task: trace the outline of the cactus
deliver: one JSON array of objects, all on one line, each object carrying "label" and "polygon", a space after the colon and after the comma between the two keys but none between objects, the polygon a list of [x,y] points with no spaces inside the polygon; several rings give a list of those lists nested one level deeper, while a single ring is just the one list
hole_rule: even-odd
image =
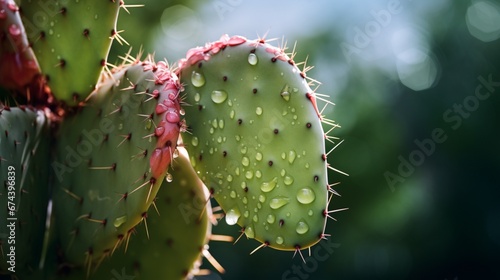
[{"label": "cactus", "polygon": [[106,58],[116,33],[116,22],[121,1],[59,0],[52,0],[44,1],[44,13],[40,14],[40,5],[34,0],[22,1],[23,20],[30,29],[30,42],[52,93],[59,101],[63,101],[71,105],[75,105],[86,98],[94,89],[101,71],[106,64]]},{"label": "cactus", "polygon": [[[243,37],[224,35],[220,40],[192,49],[171,68],[165,61],[155,62],[150,54],[145,60],[126,54],[122,65],[109,68],[108,54],[113,38],[122,41],[115,27],[120,7],[127,7],[123,1],[49,0],[39,3],[33,0],[23,1],[20,11],[12,0],[0,0],[0,85],[9,91],[0,91],[0,179],[5,183],[0,193],[0,219],[5,220],[10,215],[9,200],[16,200],[16,272],[7,265],[9,229],[0,229],[1,260],[0,273],[23,279],[82,279],[118,277],[124,273],[140,279],[163,277],[169,279],[189,279],[197,273],[202,255],[207,256],[217,270],[224,271],[208,254],[207,241],[215,239],[229,240],[212,234],[212,223],[216,223],[209,201],[212,196],[224,211],[226,223],[239,225],[246,236],[261,242],[257,248],[268,247],[280,250],[300,252],[325,238],[325,226],[331,212],[328,205],[334,191],[327,177],[328,166],[325,141],[335,142],[329,132],[339,126],[321,115],[331,101],[314,91],[318,82],[305,76],[309,67],[298,68],[291,55],[285,53],[285,47],[274,47],[263,39],[249,40]],[[12,189],[11,176],[12,168],[16,173],[16,187]]]},{"label": "cactus", "polygon": [[31,48],[28,43],[28,41],[21,18],[18,7],[13,0],[2,0],[0,3],[0,61],[3,61],[0,65],[0,85],[10,89],[21,90],[31,82],[41,72],[36,58]]},{"label": "cactus", "polygon": [[[116,272],[125,273],[131,277],[138,277],[138,279],[185,279],[197,273],[200,265],[202,254],[211,235],[211,208],[208,202],[209,194],[191,166],[186,150],[179,147],[178,157],[174,159],[172,166],[172,179],[164,180],[155,200],[155,207],[149,208],[148,219],[134,229],[135,233],[124,249],[117,250],[110,259],[105,259],[90,277],[97,279],[106,279],[112,277]],[[78,279],[78,271],[70,273],[69,278]]]},{"label": "cactus", "polygon": [[90,265],[113,252],[123,242],[128,240],[133,227],[146,217],[147,210],[152,202],[165,176],[176,148],[177,139],[182,126],[178,96],[178,81],[170,72],[166,64],[145,61],[119,67],[113,77],[108,77],[89,98],[85,106],[63,120],[57,136],[58,140],[55,159],[52,165],[56,178],[54,185],[54,211],[62,244],[69,262]]},{"label": "cactus", "polygon": [[48,174],[48,167],[46,163],[49,158],[49,121],[43,112],[27,107],[11,108],[4,106],[0,110],[0,166],[2,171],[0,175],[0,181],[4,187],[0,192],[0,218],[3,225],[0,229],[0,243],[1,247],[0,264],[0,274],[17,272],[21,276],[36,270],[40,261],[44,239],[47,204],[49,199]]},{"label": "cactus", "polygon": [[282,250],[298,250],[310,247],[323,238],[327,215],[328,186],[326,157],[321,117],[316,103],[315,94],[308,84],[305,73],[297,68],[295,62],[280,49],[270,45],[261,40],[248,40],[242,37],[231,37],[223,36],[220,40],[189,51],[187,58],[181,61],[180,77],[185,87],[186,103],[191,104],[186,109],[186,120],[189,133],[185,138],[194,165],[226,213],[226,223],[241,225],[247,237],[259,240],[263,245]]}]

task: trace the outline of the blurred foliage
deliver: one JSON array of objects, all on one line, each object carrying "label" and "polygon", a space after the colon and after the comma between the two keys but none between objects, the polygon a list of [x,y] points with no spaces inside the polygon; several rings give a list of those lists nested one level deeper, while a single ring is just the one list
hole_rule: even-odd
[{"label": "blurred foliage", "polygon": [[[303,265],[300,257],[266,248],[248,255],[259,243],[242,238],[236,245],[211,242],[211,252],[227,270],[222,279],[492,279],[500,277],[498,267],[500,239],[499,172],[500,147],[497,143],[499,112],[498,84],[491,88],[492,92],[485,100],[474,99],[476,88],[482,84],[480,78],[500,82],[500,42],[499,38],[500,12],[498,1],[394,1],[298,1],[273,3],[261,1],[165,1],[146,1],[144,8],[131,9],[131,15],[122,14],[119,26],[127,31],[122,34],[133,47],[142,46],[148,52],[155,52],[157,59],[167,58],[171,63],[182,57],[189,48],[217,39],[224,33],[239,34],[249,37],[263,36],[269,31],[268,38],[286,38],[291,51],[296,40],[297,62],[308,58],[308,65],[317,66],[307,74],[323,82],[318,92],[330,95],[336,106],[326,116],[342,125],[332,133],[345,140],[332,154],[329,164],[350,174],[349,178],[331,171],[331,182],[341,181],[337,188],[342,197],[332,197],[331,209],[349,207],[347,211],[332,214],[338,221],[328,223],[327,231],[338,248],[324,261],[314,260],[304,251],[307,262]],[[402,158],[408,161],[420,150],[415,141],[431,139],[435,128],[443,131],[444,143],[434,143],[436,149],[419,160],[409,176],[402,176],[398,171]],[[226,226],[222,220],[214,231],[218,234],[239,235],[238,229]],[[388,172],[400,176],[398,181],[388,182],[384,175]],[[483,24],[489,33],[481,37],[476,27]],[[462,115],[456,110],[457,106],[474,109]],[[346,56],[345,44],[358,48]],[[123,47],[114,49],[116,56],[127,49]],[[368,39],[365,45],[355,44],[362,39]],[[293,272],[298,267],[306,272],[302,274]],[[214,270],[205,260],[205,267]],[[199,279],[219,279],[214,276]]]}]

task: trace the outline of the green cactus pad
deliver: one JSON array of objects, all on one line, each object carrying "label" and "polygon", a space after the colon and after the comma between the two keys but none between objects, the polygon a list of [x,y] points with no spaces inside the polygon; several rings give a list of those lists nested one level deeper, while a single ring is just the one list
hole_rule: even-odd
[{"label": "green cactus pad", "polygon": [[31,48],[28,43],[28,41],[18,8],[13,0],[1,0],[0,5],[0,86],[16,90],[21,90],[31,82],[40,72],[40,68]]},{"label": "green cactus pad", "polygon": [[27,30],[28,38],[37,57],[42,71],[53,94],[57,99],[65,102],[70,105],[75,105],[86,98],[94,89],[97,83],[99,75],[106,63],[107,56],[116,31],[115,26],[121,1],[63,0],[49,0],[41,2],[34,0],[26,0],[21,3],[23,15],[22,19]]},{"label": "green cactus pad", "polygon": [[10,108],[2,105],[0,111],[0,181],[3,186],[0,191],[0,218],[2,226],[0,230],[0,243],[1,247],[0,262],[0,274],[13,273],[20,277],[36,270],[42,254],[47,208],[49,197],[48,176],[49,172],[47,163],[49,159],[49,122],[42,111],[37,111],[27,107]]},{"label": "green cactus pad", "polygon": [[[211,234],[211,224],[209,220],[211,209],[208,200],[208,192],[192,167],[185,149],[179,147],[179,156],[173,160],[171,176],[173,180],[164,180],[155,200],[155,207],[149,208],[147,221],[137,226],[134,233],[131,237],[126,249],[117,250],[110,259],[104,260],[94,273],[90,274],[90,279],[110,279],[119,275],[126,276],[137,279],[166,279],[173,280],[188,279],[196,272],[201,261],[202,252]],[[82,271],[75,270],[69,275],[77,275]]]},{"label": "green cactus pad", "polygon": [[58,140],[55,159],[51,164],[55,176],[54,205],[55,221],[63,250],[68,262],[75,264],[87,264],[89,269],[91,264],[112,253],[121,244],[128,239],[132,229],[144,218],[166,174],[176,148],[179,132],[183,127],[178,97],[180,84],[164,62],[155,63],[147,61],[137,62],[131,66],[124,66],[100,85],[97,91],[90,96],[88,102],[75,113],[65,118],[56,136]]},{"label": "green cactus pad", "polygon": [[186,118],[187,132],[184,137],[186,146],[191,156],[192,163],[202,179],[226,213],[225,219],[228,224],[240,224],[248,238],[255,238],[266,246],[281,250],[298,250],[310,247],[323,238],[327,215],[328,194],[327,165],[325,147],[325,135],[314,92],[310,87],[306,76],[286,54],[284,50],[270,45],[261,40],[248,40],[242,37],[229,38],[226,34],[219,41],[188,51],[187,57],[179,62],[181,80],[184,86]]}]

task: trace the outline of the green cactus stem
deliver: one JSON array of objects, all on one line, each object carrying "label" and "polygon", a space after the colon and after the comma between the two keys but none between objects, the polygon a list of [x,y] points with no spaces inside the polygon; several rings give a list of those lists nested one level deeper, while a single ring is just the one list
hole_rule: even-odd
[{"label": "green cactus stem", "polygon": [[247,237],[256,239],[262,243],[261,247],[269,246],[276,249],[296,251],[310,247],[326,236],[324,232],[328,213],[328,200],[327,155],[325,151],[325,138],[331,138],[323,132],[322,122],[333,127],[338,126],[331,121],[323,119],[317,105],[317,94],[310,88],[315,81],[307,78],[304,70],[300,70],[292,59],[281,49],[266,43],[263,39],[251,40],[236,36],[231,38],[226,35],[218,41],[188,51],[186,58],[180,61],[180,77],[185,89],[186,115],[187,133],[184,138],[193,165],[226,213],[226,222],[231,225],[239,223]]},{"label": "green cactus stem", "polygon": [[178,92],[180,86],[176,77],[164,62],[155,63],[150,60],[142,62],[133,59],[132,64],[120,67],[112,77],[108,77],[100,84],[98,89],[76,113],[64,119],[56,137],[58,141],[55,159],[51,164],[55,175],[54,192],[54,211],[57,229],[68,263],[77,264],[86,264],[89,270],[93,263],[100,262],[102,258],[110,255],[123,243],[128,240],[135,226],[147,216],[147,211],[166,175],[176,148],[179,132],[183,127]]}]

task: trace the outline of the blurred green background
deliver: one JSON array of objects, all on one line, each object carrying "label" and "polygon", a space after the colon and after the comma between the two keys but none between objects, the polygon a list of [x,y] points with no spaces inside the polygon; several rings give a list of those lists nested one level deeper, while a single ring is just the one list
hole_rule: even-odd
[{"label": "blurred green background", "polygon": [[[147,53],[154,52],[157,60],[166,58],[172,63],[184,56],[188,49],[217,39],[225,33],[253,38],[267,34],[267,38],[285,38],[291,48],[296,41],[297,62],[309,57],[308,64],[316,67],[307,74],[322,82],[319,92],[327,94],[336,105],[324,113],[343,127],[332,132],[345,141],[331,154],[330,165],[349,174],[349,178],[332,171],[331,182],[341,181],[336,189],[342,196],[332,198],[331,209],[349,207],[347,211],[332,214],[338,221],[329,221],[327,230],[333,250],[313,248],[313,255],[303,264],[300,257],[266,248],[248,255],[259,243],[243,238],[236,244],[211,242],[210,253],[228,270],[223,276],[215,274],[197,279],[491,279],[500,279],[500,146],[498,142],[500,93],[500,1],[409,0],[265,1],[219,0],[199,1],[129,0],[127,4],[146,3],[144,8],[130,8],[130,15],[122,12],[118,28],[126,30],[122,35],[137,52],[140,45]],[[238,228],[226,226],[222,220],[213,232],[239,236]],[[114,45],[110,61],[128,50],[129,46]],[[205,260],[204,267],[216,271]]]}]

